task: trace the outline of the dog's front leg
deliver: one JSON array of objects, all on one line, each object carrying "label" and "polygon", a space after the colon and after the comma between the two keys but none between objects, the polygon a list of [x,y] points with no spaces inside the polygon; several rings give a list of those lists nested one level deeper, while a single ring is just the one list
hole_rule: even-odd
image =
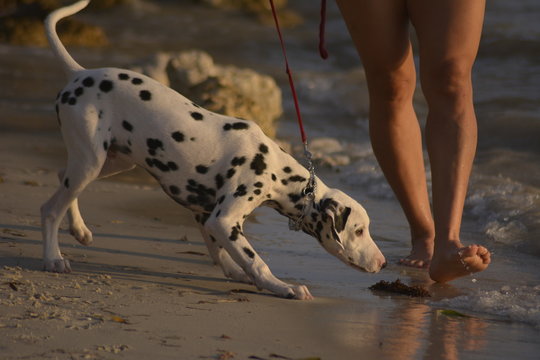
[{"label": "dog's front leg", "polygon": [[216,265],[220,266],[225,276],[239,282],[247,283],[251,284],[252,282],[250,278],[238,265],[230,256],[226,250],[220,245],[218,245],[217,241],[213,236],[209,235],[203,225],[199,224],[199,228],[207,246],[210,256]]},{"label": "dog's front leg", "polygon": [[255,285],[260,289],[265,289],[285,298],[293,298],[303,300],[308,300],[313,298],[306,286],[302,285],[294,285],[285,283],[274,276],[265,262],[260,257],[251,246],[245,237],[242,230],[242,225],[238,220],[243,216],[231,216],[223,213],[217,218],[213,215],[207,221],[204,226],[207,232],[228,252],[231,257],[244,271],[252,280]]}]

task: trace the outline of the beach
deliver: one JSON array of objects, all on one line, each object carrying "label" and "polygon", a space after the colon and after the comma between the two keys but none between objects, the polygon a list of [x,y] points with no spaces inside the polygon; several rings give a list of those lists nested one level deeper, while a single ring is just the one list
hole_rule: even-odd
[{"label": "beach", "polygon": [[[540,248],[538,244],[540,191],[538,136],[540,125],[531,91],[538,90],[533,80],[539,65],[527,51],[528,39],[523,39],[516,56],[528,65],[518,74],[522,88],[509,81],[503,68],[492,78],[488,70],[513,61],[497,52],[499,18],[487,12],[485,41],[489,44],[478,60],[476,76],[479,121],[481,138],[467,202],[462,233],[466,243],[478,242],[493,251],[493,262],[487,271],[445,284],[431,283],[425,271],[398,266],[396,262],[410,251],[407,224],[373,157],[367,136],[365,79],[333,7],[329,8],[328,45],[332,58],[322,63],[312,46],[316,41],[317,7],[304,0],[292,7],[307,19],[305,25],[285,31],[292,66],[296,67],[300,99],[310,139],[331,138],[343,145],[334,159],[348,158],[342,165],[318,165],[317,175],[329,185],[341,189],[363,204],[370,216],[372,236],[390,264],[378,274],[359,273],[325,252],[313,237],[288,230],[286,219],[270,209],[257,209],[246,221],[245,234],[279,279],[308,286],[315,299],[311,301],[285,300],[246,284],[227,280],[219,268],[213,265],[190,213],[168,198],[148,174],[137,170],[92,183],[80,197],[81,211],[95,239],[88,248],[77,243],[62,225],[59,241],[74,270],[69,275],[43,272],[40,207],[58,187],[57,171],[65,166],[65,151],[54,111],[54,97],[65,82],[59,66],[48,49],[0,44],[0,259],[0,358],[5,359],[408,359],[537,359],[540,348]],[[284,114],[278,125],[278,138],[297,147],[299,138],[275,30],[234,11],[223,13],[201,5],[168,3],[139,10],[115,10],[105,13],[81,13],[81,18],[103,27],[114,45],[103,49],[72,48],[72,55],[86,67],[107,66],[122,67],[157,51],[176,51],[198,48],[209,52],[221,63],[251,68],[274,77],[283,90]],[[380,280],[393,281],[398,278],[406,284],[424,286],[432,296],[419,298],[368,290]],[[516,13],[524,16],[540,11],[538,5],[523,1],[531,9]],[[427,111],[420,94],[415,99],[420,118]],[[495,0],[492,10],[516,11]],[[181,35],[172,30],[180,23],[185,24]],[[235,24],[222,30],[226,20]],[[510,133],[524,141],[502,135]],[[524,33],[519,27],[512,34]]]}]

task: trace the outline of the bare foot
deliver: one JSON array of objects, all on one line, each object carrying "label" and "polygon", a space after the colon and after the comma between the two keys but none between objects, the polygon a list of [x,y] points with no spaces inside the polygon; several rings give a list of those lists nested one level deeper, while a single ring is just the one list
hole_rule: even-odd
[{"label": "bare foot", "polygon": [[431,260],[431,256],[425,256],[414,254],[413,252],[408,256],[399,260],[398,264],[411,267],[423,269],[428,269],[430,265]]},{"label": "bare foot", "polygon": [[398,263],[401,265],[412,267],[425,269],[429,268],[430,263],[433,255],[433,237],[427,237],[429,238],[415,239],[413,237],[412,244],[412,248],[411,252],[407,257],[400,259]]},{"label": "bare foot", "polygon": [[460,243],[454,243],[446,248],[435,252],[430,265],[429,272],[431,279],[438,282],[447,282],[455,279],[461,277],[485,270],[488,266],[491,260],[491,254],[485,247],[478,245],[470,245],[462,248]]}]

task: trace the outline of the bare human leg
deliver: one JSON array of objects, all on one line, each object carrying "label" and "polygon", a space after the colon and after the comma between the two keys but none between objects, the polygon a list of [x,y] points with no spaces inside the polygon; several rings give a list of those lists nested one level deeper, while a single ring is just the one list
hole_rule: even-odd
[{"label": "bare human leg", "polygon": [[361,57],[366,73],[370,98],[370,134],[374,152],[385,175],[404,211],[410,226],[412,246],[411,254],[400,262],[405,265],[427,268],[432,257],[435,232],[426,184],[420,127],[413,108],[412,99],[416,83],[416,77],[409,35],[409,21],[406,0],[336,0],[339,6],[353,40]]},{"label": "bare human leg", "polygon": [[485,0],[472,1],[468,0],[409,0],[407,4],[409,15],[418,35],[420,50],[420,76],[423,91],[429,106],[429,111],[426,127],[426,139],[432,172],[433,212],[435,227],[435,242],[434,253],[430,269],[430,275],[433,280],[443,282],[484,270],[490,264],[490,253],[485,247],[477,245],[463,246],[460,240],[460,230],[464,203],[470,174],[477,144],[477,134],[476,119],[473,106],[471,71],[478,50],[485,6]]}]

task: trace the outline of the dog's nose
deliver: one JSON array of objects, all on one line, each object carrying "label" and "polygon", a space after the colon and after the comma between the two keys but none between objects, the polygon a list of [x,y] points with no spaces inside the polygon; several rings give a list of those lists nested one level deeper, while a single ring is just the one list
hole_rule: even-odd
[{"label": "dog's nose", "polygon": [[383,269],[387,266],[387,262],[385,261],[383,264],[382,262],[381,269]]}]

